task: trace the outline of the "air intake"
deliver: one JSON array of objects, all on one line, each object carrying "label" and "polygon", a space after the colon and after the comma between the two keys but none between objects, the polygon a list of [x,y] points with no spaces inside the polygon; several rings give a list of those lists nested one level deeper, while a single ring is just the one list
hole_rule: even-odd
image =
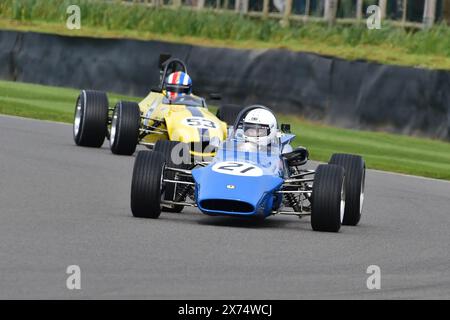
[{"label": "air intake", "polygon": [[200,201],[200,207],[206,210],[219,211],[234,213],[251,213],[254,211],[254,207],[250,204],[246,202],[234,200],[212,199],[209,199]]}]

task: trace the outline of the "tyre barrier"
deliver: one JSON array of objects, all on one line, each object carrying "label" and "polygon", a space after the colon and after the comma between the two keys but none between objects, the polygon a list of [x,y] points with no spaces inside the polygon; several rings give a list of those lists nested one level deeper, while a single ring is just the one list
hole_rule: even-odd
[{"label": "tyre barrier", "polygon": [[321,55],[277,49],[257,50],[247,50],[224,48],[214,48],[156,41],[145,41],[122,39],[107,39],[63,36],[28,32],[0,31],[0,78],[6,80],[107,91],[130,95],[143,96],[160,81],[157,67],[160,53],[169,53],[186,61],[189,73],[194,80],[194,90],[197,94],[206,96],[210,93],[220,92],[223,97],[222,103],[243,104],[264,104],[279,112],[290,113],[342,127],[385,131],[450,140],[450,71],[384,65],[362,61],[350,61]]}]

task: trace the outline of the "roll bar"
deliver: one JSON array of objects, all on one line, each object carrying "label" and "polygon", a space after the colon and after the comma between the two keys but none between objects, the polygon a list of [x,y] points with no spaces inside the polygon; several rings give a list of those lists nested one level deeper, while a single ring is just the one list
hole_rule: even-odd
[{"label": "roll bar", "polygon": [[165,56],[161,55],[160,58],[160,81],[159,90],[162,91],[168,74],[178,71],[183,71],[181,72],[187,73],[187,69],[186,65],[182,60],[175,58],[167,58],[164,62],[163,59],[168,56]]}]

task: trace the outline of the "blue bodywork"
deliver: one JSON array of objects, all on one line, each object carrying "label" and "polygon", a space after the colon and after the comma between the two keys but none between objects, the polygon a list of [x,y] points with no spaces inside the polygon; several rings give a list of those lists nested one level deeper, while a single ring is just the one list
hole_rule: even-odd
[{"label": "blue bodywork", "polygon": [[284,181],[285,171],[284,161],[281,156],[281,150],[296,136],[290,135],[286,135],[278,140],[277,144],[267,149],[247,151],[242,147],[246,144],[233,139],[225,141],[218,150],[214,159],[208,166],[192,170],[192,175],[196,184],[195,189],[196,204],[203,213],[209,215],[234,216],[254,218],[264,218],[270,216],[281,204],[282,197],[274,192],[279,191]]}]

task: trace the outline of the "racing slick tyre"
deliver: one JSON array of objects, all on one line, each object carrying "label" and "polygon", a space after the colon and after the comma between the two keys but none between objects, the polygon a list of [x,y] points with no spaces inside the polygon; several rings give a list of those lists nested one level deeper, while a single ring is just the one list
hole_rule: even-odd
[{"label": "racing slick tyre", "polygon": [[346,154],[333,154],[329,162],[329,163],[343,167],[345,171],[345,178],[346,200],[345,211],[343,221],[343,225],[355,226],[359,223],[361,216],[364,198],[365,178],[365,162],[361,156]]},{"label": "racing slick tyre", "polygon": [[341,226],[344,214],[345,204],[345,186],[344,179],[345,173],[342,167],[335,165],[319,165],[316,171],[313,184],[312,196],[311,219],[311,223],[313,230],[317,231],[338,232]]},{"label": "racing slick tyre", "polygon": [[155,219],[159,217],[161,212],[161,203],[163,171],[165,164],[164,157],[161,153],[149,151],[139,151],[134,164],[131,189],[131,209],[134,217]]},{"label": "racing slick tyre", "polygon": [[139,137],[140,120],[141,121],[139,105],[133,102],[124,102],[120,101],[115,107],[112,118],[110,134],[110,148],[112,153],[120,155],[131,155],[135,152]]},{"label": "racing slick tyre", "polygon": [[[172,167],[185,169],[187,166],[184,164],[175,164],[172,158],[172,150],[180,144],[178,141],[160,140],[156,142],[153,150],[162,153],[167,166]],[[176,192],[176,188],[174,183],[168,183],[165,185],[164,198],[166,200],[171,201],[175,200]],[[163,211],[175,213],[179,213],[183,210],[184,206],[180,205],[173,205],[169,206],[164,206]],[[167,171],[165,178],[172,180],[175,179],[175,172]],[[183,156],[182,151],[177,155]]]},{"label": "racing slick tyre", "polygon": [[75,110],[73,128],[73,134],[76,145],[80,146],[93,147],[98,148],[102,146],[107,133],[108,117],[108,111],[109,105],[107,95],[103,92],[88,90],[82,90],[77,99]]},{"label": "racing slick tyre", "polygon": [[227,104],[220,106],[219,109],[218,108],[216,115],[218,119],[226,123],[227,123],[228,126],[232,126],[235,122],[237,117],[240,112],[240,111],[244,109],[244,107],[238,105],[231,104]]}]

